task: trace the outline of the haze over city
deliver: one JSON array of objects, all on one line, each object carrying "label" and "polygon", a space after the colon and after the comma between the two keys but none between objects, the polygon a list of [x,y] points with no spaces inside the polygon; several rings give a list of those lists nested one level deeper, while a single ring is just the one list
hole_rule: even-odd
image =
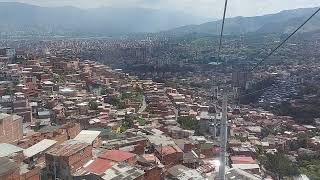
[{"label": "haze over city", "polygon": [[22,0],[0,1],[0,180],[223,180],[320,180],[320,0]]},{"label": "haze over city", "polygon": [[[223,9],[224,1],[218,0],[89,0],[91,1],[83,0],[12,0],[1,0],[0,2],[19,2],[37,5],[42,6],[57,7],[64,6],[70,6],[82,8],[97,8],[106,6],[111,7],[133,7],[157,9],[175,11],[181,11],[192,15],[210,18],[218,19],[222,18],[221,14]],[[266,14],[276,13],[284,10],[313,7],[320,6],[320,1],[318,0],[257,0],[234,0],[229,2],[229,6],[227,15],[228,17],[241,16],[254,16]]]}]

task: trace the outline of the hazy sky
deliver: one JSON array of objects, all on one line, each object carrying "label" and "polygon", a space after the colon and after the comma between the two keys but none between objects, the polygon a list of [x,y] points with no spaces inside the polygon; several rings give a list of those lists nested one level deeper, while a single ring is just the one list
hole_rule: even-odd
[{"label": "hazy sky", "polygon": [[[13,2],[21,2],[43,6],[73,6],[83,8],[92,8],[104,6],[139,7],[145,7],[157,9],[175,10],[184,11],[184,12],[199,16],[208,17],[220,18],[221,14],[223,8],[224,0],[0,0],[0,1]],[[320,6],[320,0],[229,0],[228,16],[252,16],[265,14],[278,12],[282,10],[299,8],[308,7],[315,7]]]}]

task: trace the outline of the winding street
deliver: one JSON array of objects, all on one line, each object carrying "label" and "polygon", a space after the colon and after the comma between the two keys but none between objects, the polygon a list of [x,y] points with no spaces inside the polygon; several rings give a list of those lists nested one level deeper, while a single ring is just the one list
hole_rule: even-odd
[{"label": "winding street", "polygon": [[142,106],[140,108],[137,113],[141,113],[144,112],[147,106],[146,99],[144,95],[143,97]]}]

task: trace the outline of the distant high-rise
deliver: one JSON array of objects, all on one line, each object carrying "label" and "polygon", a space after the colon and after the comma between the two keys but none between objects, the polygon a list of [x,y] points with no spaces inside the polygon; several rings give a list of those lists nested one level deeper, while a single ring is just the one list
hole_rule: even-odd
[{"label": "distant high-rise", "polygon": [[236,71],[232,72],[232,82],[234,86],[244,88],[246,87],[247,82],[251,80],[252,78],[252,74],[251,72],[243,71]]},{"label": "distant high-rise", "polygon": [[11,48],[1,48],[0,51],[0,56],[5,56],[9,58],[14,58],[16,56],[16,52],[15,49]]}]

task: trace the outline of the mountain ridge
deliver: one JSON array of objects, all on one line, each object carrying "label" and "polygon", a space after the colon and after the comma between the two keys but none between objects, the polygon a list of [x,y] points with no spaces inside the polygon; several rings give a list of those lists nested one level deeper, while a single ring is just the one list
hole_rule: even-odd
[{"label": "mountain ridge", "polygon": [[[133,8],[127,7],[106,7],[83,9],[71,6],[53,7],[44,7],[16,2],[0,2],[0,15],[1,19],[0,30],[0,34],[10,34],[13,32],[25,32],[31,34],[43,34],[69,36],[69,35],[80,36],[106,36],[142,33],[155,33],[180,35],[193,33],[197,33],[219,35],[221,27],[221,20],[218,20],[202,23],[206,18],[194,17],[184,13],[167,11],[157,9],[141,8],[137,7]],[[287,33],[299,25],[317,9],[315,8],[301,8],[292,10],[284,10],[278,13],[251,17],[247,17],[239,16],[226,19],[225,28],[225,34],[236,35],[250,33]],[[300,32],[308,32],[320,30],[320,14],[313,18]]]},{"label": "mountain ridge", "polygon": [[[67,33],[102,34],[109,35],[114,34],[138,33],[143,32],[155,32],[167,30],[184,25],[204,22],[204,19],[176,12],[159,10],[158,9],[138,8],[105,7],[86,9],[82,9],[70,6],[56,7],[42,7],[23,3],[9,2],[0,2],[0,16],[2,21],[0,25],[0,31],[5,32],[19,31],[25,29],[30,29],[30,31],[51,32],[59,34],[59,31]],[[185,16],[191,17],[186,19]]]},{"label": "mountain ridge", "polygon": [[[287,33],[305,21],[317,8],[298,8],[300,9],[289,10],[285,10],[278,13],[251,17],[247,17],[239,16],[231,18],[227,18],[225,24],[225,34],[237,35],[241,34],[252,33]],[[176,28],[165,32],[165,33],[178,34],[201,33],[218,35],[220,33],[221,25],[221,20],[203,23],[199,25],[189,25]],[[306,32],[320,30],[320,15],[318,14],[303,28],[301,32]]]}]

